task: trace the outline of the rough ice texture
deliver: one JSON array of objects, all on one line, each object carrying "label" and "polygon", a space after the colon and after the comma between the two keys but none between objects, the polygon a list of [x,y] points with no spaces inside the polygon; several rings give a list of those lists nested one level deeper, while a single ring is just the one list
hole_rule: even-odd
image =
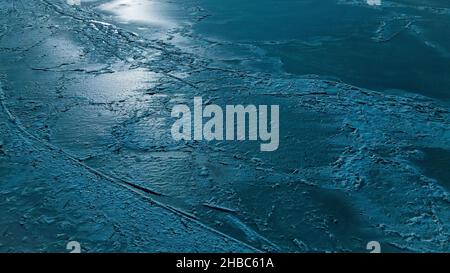
[{"label": "rough ice texture", "polygon": [[[0,141],[0,251],[39,251],[64,252],[66,243],[71,240],[80,241],[84,252],[126,251],[136,252],[261,251],[364,251],[367,241],[379,240],[386,251],[449,251],[450,200],[448,185],[428,176],[416,165],[430,148],[446,151],[450,150],[449,109],[430,98],[418,95],[388,95],[348,85],[338,81],[247,71],[213,59],[202,53],[212,44],[190,32],[188,27],[181,27],[171,34],[141,35],[107,20],[93,5],[69,6],[63,1],[50,0],[30,1],[22,5],[16,1],[2,0],[0,6],[0,80],[1,84]],[[280,148],[274,153],[260,153],[256,142],[175,142],[170,135],[172,105],[191,102],[195,95],[215,104],[281,104],[281,131]],[[200,9],[192,11],[192,18],[200,18],[204,12]],[[173,37],[185,39],[185,48],[173,41]]]}]

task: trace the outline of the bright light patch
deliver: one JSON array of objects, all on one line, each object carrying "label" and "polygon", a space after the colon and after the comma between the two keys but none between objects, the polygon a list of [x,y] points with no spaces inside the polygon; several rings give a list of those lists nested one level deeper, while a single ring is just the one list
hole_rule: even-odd
[{"label": "bright light patch", "polygon": [[381,4],[381,0],[368,0],[366,1],[368,5],[373,6],[380,6]]},{"label": "bright light patch", "polygon": [[117,16],[121,21],[126,22],[141,22],[158,26],[163,27],[173,27],[174,23],[164,16],[165,12],[165,8],[163,4],[159,2],[152,1],[134,0],[115,0],[108,3],[102,4],[99,8],[103,10],[111,13]]}]

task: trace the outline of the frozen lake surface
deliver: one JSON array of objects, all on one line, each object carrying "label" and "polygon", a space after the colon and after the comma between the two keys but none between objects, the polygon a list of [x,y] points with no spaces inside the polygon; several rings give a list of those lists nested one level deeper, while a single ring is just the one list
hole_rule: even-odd
[{"label": "frozen lake surface", "polygon": [[231,0],[218,3],[214,1],[203,1],[202,6],[212,15],[196,25],[195,29],[208,36],[229,41],[252,50],[255,45],[262,51],[258,65],[263,69],[273,69],[273,63],[267,63],[267,57],[273,57],[273,62],[278,62],[282,71],[299,75],[309,74],[332,77],[358,86],[382,91],[399,89],[448,100],[450,96],[450,78],[448,74],[450,67],[450,32],[447,27],[450,22],[450,4],[440,0],[432,1],[386,1],[326,0],[320,1],[296,0],[276,1],[272,0],[248,1]]},{"label": "frozen lake surface", "polygon": [[[449,251],[450,213],[448,162],[450,142],[448,97],[450,89],[450,43],[447,29],[450,5],[432,1],[293,1],[170,1],[121,0],[83,1],[78,7],[61,0],[18,1],[0,0],[0,182],[0,251],[65,251],[67,241],[77,240],[87,252],[130,251],[241,252],[258,251],[308,252],[347,251],[365,252],[367,241],[379,240],[384,251]],[[191,103],[194,96],[202,96],[205,101],[219,105],[233,104],[280,105],[280,148],[275,152],[261,153],[256,142],[177,142],[170,135],[172,106],[181,103]]]}]

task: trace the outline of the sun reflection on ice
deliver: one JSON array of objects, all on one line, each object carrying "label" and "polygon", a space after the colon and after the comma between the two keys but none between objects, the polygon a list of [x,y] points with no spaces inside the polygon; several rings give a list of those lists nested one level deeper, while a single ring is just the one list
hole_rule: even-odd
[{"label": "sun reflection on ice", "polygon": [[140,22],[168,28],[172,27],[176,24],[174,22],[169,20],[167,16],[165,16],[166,10],[165,4],[158,1],[134,0],[114,0],[110,2],[100,5],[100,9],[111,13],[117,16],[119,20],[120,20],[126,23],[129,22]]},{"label": "sun reflection on ice", "polygon": [[366,0],[367,4],[371,6],[380,6],[381,4],[381,0]]}]

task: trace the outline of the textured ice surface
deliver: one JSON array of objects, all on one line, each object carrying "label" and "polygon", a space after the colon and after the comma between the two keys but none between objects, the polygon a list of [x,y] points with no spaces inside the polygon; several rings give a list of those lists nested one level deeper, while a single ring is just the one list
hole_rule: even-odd
[{"label": "textured ice surface", "polygon": [[[64,251],[68,240],[78,240],[85,251],[346,251],[364,251],[368,241],[379,240],[384,251],[449,251],[450,200],[446,170],[450,148],[449,109],[445,103],[425,96],[402,92],[381,93],[349,85],[332,77],[301,76],[284,73],[277,58],[268,58],[260,43],[250,44],[200,35],[187,24],[179,24],[167,30],[116,20],[116,15],[102,12],[100,7],[109,1],[95,1],[79,6],[68,6],[65,1],[49,0],[22,2],[1,0],[0,73],[2,111],[0,115],[0,222],[0,251]],[[274,153],[260,153],[257,142],[174,142],[170,135],[172,105],[191,102],[194,96],[203,96],[204,100],[217,104],[280,104],[280,148]],[[176,8],[185,12],[181,21],[202,22],[209,12],[187,1]],[[319,45],[334,38],[323,37],[308,42]],[[391,37],[381,29],[379,37]]]}]

